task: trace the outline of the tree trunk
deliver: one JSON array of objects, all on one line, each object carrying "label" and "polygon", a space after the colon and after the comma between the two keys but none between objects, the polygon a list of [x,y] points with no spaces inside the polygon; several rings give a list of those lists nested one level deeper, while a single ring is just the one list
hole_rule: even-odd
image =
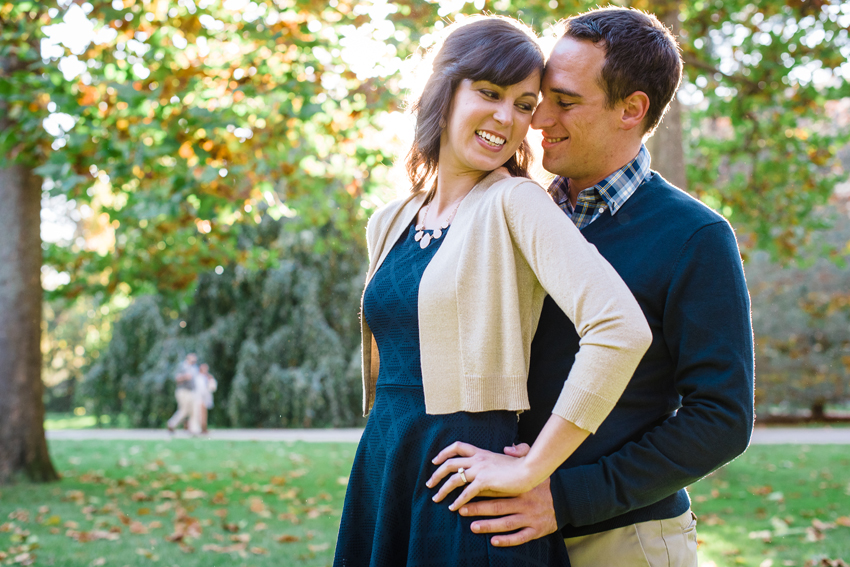
[{"label": "tree trunk", "polygon": [[[674,96],[669,109],[652,137],[647,140],[646,144],[652,158],[652,168],[657,171],[672,184],[687,191],[686,167],[684,153],[682,126],[682,110],[678,98]],[[679,19],[679,10],[677,2],[671,2],[665,6],[669,10],[663,13],[659,10],[655,10],[658,16],[674,33],[678,37],[681,26]]]},{"label": "tree trunk", "polygon": [[[40,344],[42,311],[40,217],[41,181],[28,166],[6,164],[6,168],[0,168],[0,484],[11,483],[21,476],[37,482],[59,479],[49,457],[43,425],[44,417],[41,349]],[[6,119],[6,112],[0,103],[0,132],[12,127]],[[15,61],[0,61],[4,69],[14,68]]]}]

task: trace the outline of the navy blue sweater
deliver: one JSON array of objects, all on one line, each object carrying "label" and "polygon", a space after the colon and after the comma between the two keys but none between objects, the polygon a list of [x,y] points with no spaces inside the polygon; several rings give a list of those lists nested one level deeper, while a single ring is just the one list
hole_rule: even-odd
[{"label": "navy blue sweater", "polygon": [[[618,404],[603,424],[551,477],[551,488],[558,524],[565,538],[584,535],[649,520],[675,517],[686,511],[691,503],[684,488],[741,454],[749,443],[753,422],[754,362],[749,298],[736,239],[730,225],[720,216],[654,172],[613,216],[607,211],[581,232],[615,268],[636,297],[651,327],[654,339]],[[531,410],[520,415],[520,440],[531,443],[549,417],[580,344],[573,325],[551,299],[547,297],[532,346],[529,385]]]}]

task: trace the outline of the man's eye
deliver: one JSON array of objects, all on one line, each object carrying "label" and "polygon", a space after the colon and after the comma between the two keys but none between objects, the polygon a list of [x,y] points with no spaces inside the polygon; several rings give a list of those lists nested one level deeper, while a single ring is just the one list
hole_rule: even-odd
[{"label": "man's eye", "polygon": [[559,101],[558,104],[561,108],[567,109],[573,106],[575,104],[574,103],[562,101]]}]

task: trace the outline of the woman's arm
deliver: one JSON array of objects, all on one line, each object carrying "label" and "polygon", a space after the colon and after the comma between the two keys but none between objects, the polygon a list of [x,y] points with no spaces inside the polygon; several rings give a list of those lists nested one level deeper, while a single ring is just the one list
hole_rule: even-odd
[{"label": "woman's arm", "polygon": [[452,491],[464,485],[463,478],[458,472],[462,467],[468,484],[449,508],[455,511],[476,496],[511,496],[529,491],[551,475],[578,447],[591,434],[562,417],[552,414],[526,457],[516,458],[483,450],[465,443],[457,442],[444,449],[433,461],[439,467],[426,484],[430,488],[436,486],[443,477],[455,472],[440,488],[433,498],[434,502],[440,502]]},{"label": "woman's arm", "polygon": [[[516,458],[484,451],[464,443],[456,443],[443,450],[434,461],[439,467],[426,485],[433,487],[449,474],[455,473],[434,496],[437,502],[463,483],[464,476],[469,484],[451,506],[454,511],[475,496],[507,496],[526,492],[550,476],[601,423],[614,407],[651,341],[651,333],[639,305],[621,278],[537,184],[525,181],[504,192],[504,210],[513,240],[542,286],[573,322],[581,339],[580,351],[548,422],[526,457]],[[464,475],[457,473],[460,467],[464,469]]]}]

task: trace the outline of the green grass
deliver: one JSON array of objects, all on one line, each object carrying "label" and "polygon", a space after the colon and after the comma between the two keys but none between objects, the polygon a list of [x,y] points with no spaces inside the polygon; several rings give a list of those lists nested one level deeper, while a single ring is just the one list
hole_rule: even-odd
[{"label": "green grass", "polygon": [[[64,476],[62,482],[45,485],[22,484],[0,488],[0,558],[1,565],[30,552],[38,566],[81,567],[93,565],[190,567],[243,566],[330,566],[354,445],[269,442],[237,442],[179,439],[168,441],[54,441],[49,444],[54,463]],[[850,560],[850,512],[850,450],[841,446],[753,446],[744,456],[692,487],[693,507],[698,516],[701,566],[805,567],[807,562],[824,558]],[[111,538],[85,541],[96,536]]]},{"label": "green grass", "polygon": [[[93,415],[86,415],[83,411],[82,415],[73,412],[63,413],[50,412],[45,417],[44,426],[46,430],[79,429],[87,429],[96,427],[98,424],[98,418]],[[129,420],[126,416],[122,415],[115,417],[103,414],[100,418],[100,425],[104,427],[115,428],[129,428]]]},{"label": "green grass", "polygon": [[[105,441],[50,441],[52,459],[64,477],[61,482],[44,485],[21,484],[0,488],[0,551],[8,555],[7,561],[26,552],[36,555],[36,565],[75,567],[92,565],[209,567],[216,566],[330,566],[348,474],[356,445],[350,444],[261,443],[181,439],[161,442]],[[86,540],[99,535],[110,539]]]},{"label": "green grass", "polygon": [[752,446],[742,457],[690,488],[694,511],[699,517],[698,529],[701,566],[708,567],[713,563],[718,567],[739,565],[773,567],[804,567],[824,558],[850,560],[850,448],[836,445],[818,446]]}]

